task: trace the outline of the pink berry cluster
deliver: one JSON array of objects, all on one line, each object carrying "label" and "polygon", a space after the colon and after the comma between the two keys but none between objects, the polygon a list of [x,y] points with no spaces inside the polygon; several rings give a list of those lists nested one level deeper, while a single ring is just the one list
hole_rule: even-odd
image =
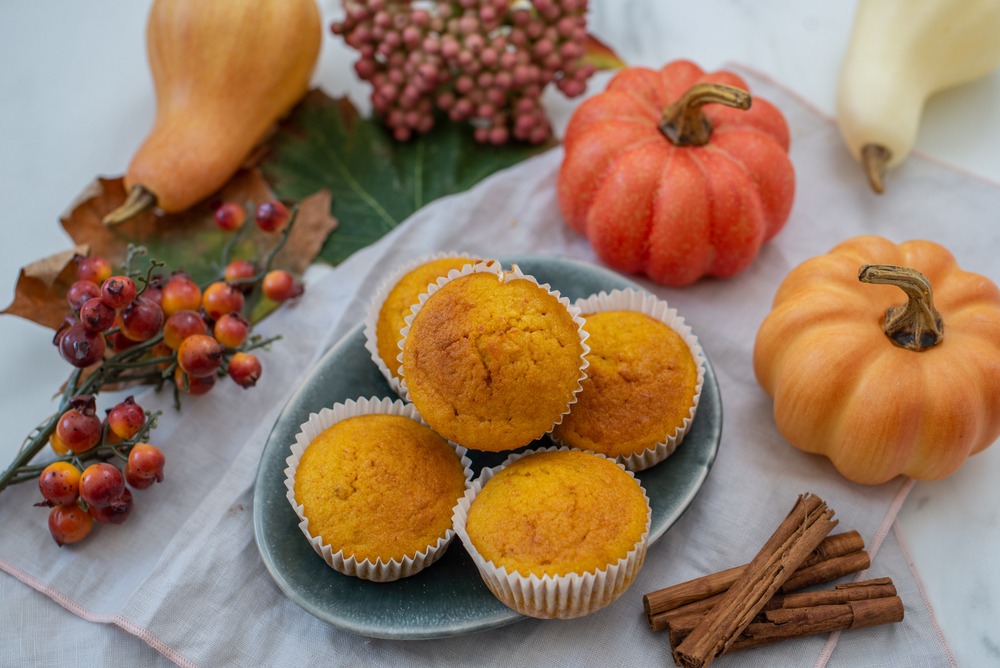
[{"label": "pink berry cluster", "polygon": [[476,141],[501,145],[513,139],[536,144],[551,138],[552,129],[540,99],[544,90],[552,81],[567,98],[581,95],[595,68],[582,60],[585,53],[587,0],[478,0],[438,1],[343,0],[344,18],[331,24],[331,30],[361,54],[354,66],[358,75],[373,85],[371,97],[374,113],[384,121],[399,142],[432,129],[436,110],[444,113],[451,121],[472,123]]}]

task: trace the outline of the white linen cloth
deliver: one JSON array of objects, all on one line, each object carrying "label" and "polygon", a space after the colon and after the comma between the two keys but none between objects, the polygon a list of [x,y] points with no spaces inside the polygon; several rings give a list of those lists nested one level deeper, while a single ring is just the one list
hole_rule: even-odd
[{"label": "white linen cloth", "polygon": [[[362,319],[371,295],[387,271],[415,257],[441,250],[461,250],[488,256],[540,251],[597,262],[586,241],[563,225],[555,200],[555,178],[562,155],[560,148],[491,177],[468,192],[432,202],[379,242],[334,269],[314,268],[304,297],[265,320],[257,331],[285,336],[262,356],[265,371],[258,387],[244,392],[227,381],[207,395],[185,401],[181,414],[173,412],[170,395],[140,394],[139,404],[165,413],[152,439],[167,453],[166,482],[137,493],[133,515],[120,527],[99,527],[85,543],[57,549],[47,532],[44,510],[30,507],[39,494],[33,484],[18,485],[0,494],[0,568],[12,577],[0,576],[0,665],[63,666],[70,648],[78,665],[149,665],[171,661],[187,666],[537,666],[672,665],[666,636],[648,631],[640,599],[646,592],[750,560],[801,492],[813,491],[835,508],[840,530],[858,529],[874,557],[870,577],[891,576],[903,599],[907,615],[902,623],[790,641],[717,659],[717,666],[943,666],[955,663],[924,598],[893,519],[912,484],[901,478],[873,488],[843,480],[825,459],[801,453],[782,440],[771,417],[771,402],[755,382],[751,362],[753,339],[781,279],[797,264],[856,234],[879,234],[897,242],[922,237],[948,245],[963,267],[1000,280],[992,253],[1000,236],[993,217],[1000,208],[1000,189],[915,156],[890,176],[887,195],[871,195],[856,163],[847,155],[834,124],[770,81],[744,70],[754,95],[773,101],[789,119],[798,185],[791,220],[744,274],[725,281],[705,280],[684,289],[669,289],[638,279],[687,318],[712,362],[722,394],[724,424],[721,447],[709,477],[687,512],[649,551],[643,571],[625,596],[593,616],[567,621],[524,620],[499,629],[446,639],[408,641],[368,639],[333,627],[311,616],[281,593],[264,568],[254,537],[252,515],[255,473],[264,443],[282,404],[325,350]],[[68,617],[55,603],[82,618]]]}]

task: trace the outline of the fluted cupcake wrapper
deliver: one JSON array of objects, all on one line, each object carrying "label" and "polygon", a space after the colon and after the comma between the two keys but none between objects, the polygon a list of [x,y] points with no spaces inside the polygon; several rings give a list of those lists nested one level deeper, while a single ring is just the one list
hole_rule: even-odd
[{"label": "fluted cupcake wrapper", "polygon": [[[641,452],[627,455],[619,455],[614,459],[631,471],[642,471],[661,462],[674,452],[689,430],[694,420],[700,400],[706,371],[706,358],[697,337],[681,315],[665,301],[648,292],[629,288],[624,290],[617,289],[607,292],[603,291],[585,298],[578,299],[574,304],[582,313],[587,314],[609,311],[634,311],[643,313],[665,324],[678,333],[690,351],[697,369],[697,377],[694,396],[687,415],[680,426],[671,434],[664,434],[663,439]],[[561,441],[553,435],[553,440],[562,444],[575,447]]]},{"label": "fluted cupcake wrapper", "polygon": [[[406,556],[401,560],[360,560],[344,554],[343,550],[335,550],[319,536],[312,534],[302,505],[296,501],[294,489],[296,471],[302,456],[308,446],[320,433],[334,424],[351,417],[368,414],[398,415],[412,419],[426,426],[425,422],[413,406],[397,399],[371,397],[345,401],[311,414],[309,418],[301,427],[286,459],[285,480],[286,496],[300,520],[298,526],[314,550],[332,568],[344,574],[376,582],[389,582],[414,575],[435,562],[443,555],[455,536],[454,530],[449,528],[437,541],[412,556]],[[466,455],[467,449],[448,441],[461,461],[466,479],[466,490],[471,484],[472,474],[471,461]]]},{"label": "fluted cupcake wrapper", "polygon": [[[435,261],[453,258],[474,258],[475,254],[453,251],[448,252],[439,252],[417,258],[402,265],[389,275],[379,286],[370,302],[364,323],[365,348],[369,351],[373,361],[392,389],[396,394],[402,397],[403,393],[399,378],[395,376],[379,353],[377,327],[382,307],[389,295],[396,286],[407,274],[421,266]],[[452,272],[459,272],[453,268]],[[470,261],[471,266],[475,261]]]},{"label": "fluted cupcake wrapper", "polygon": [[[647,551],[651,516],[651,508],[644,488],[639,485],[647,504],[647,514],[644,532],[626,556],[602,569],[558,576],[523,575],[516,571],[512,572],[484,558],[472,542],[466,529],[469,510],[477,495],[495,474],[519,459],[543,452],[573,450],[563,446],[554,446],[511,454],[502,464],[492,468],[484,468],[457,504],[453,512],[453,528],[475,564],[486,586],[505,605],[526,616],[545,619],[568,619],[589,615],[612,603],[628,589],[642,568]],[[615,461],[598,453],[589,453],[594,456]],[[632,473],[616,462],[629,476],[635,478]]]},{"label": "fluted cupcake wrapper", "polygon": [[565,409],[549,427],[547,431],[536,435],[539,439],[556,427],[570,411],[582,387],[582,382],[587,376],[586,370],[589,365],[587,358],[590,348],[586,341],[589,335],[584,328],[584,320],[581,316],[581,311],[557,290],[553,289],[550,284],[540,283],[534,276],[524,273],[517,264],[506,270],[497,262],[486,261],[464,267],[461,271],[438,279],[434,284],[429,285],[426,293],[420,295],[418,303],[413,306],[410,313],[405,319],[405,325],[402,331],[397,359],[401,366],[402,375],[401,392],[404,399],[409,401],[410,397],[406,382],[406,368],[402,367],[405,342],[412,323],[423,306],[434,294],[449,282],[474,273],[489,273],[497,276],[498,280],[506,284],[518,280],[528,280],[552,296],[567,309],[573,321],[577,326],[580,338],[581,349],[579,373],[576,386]]}]

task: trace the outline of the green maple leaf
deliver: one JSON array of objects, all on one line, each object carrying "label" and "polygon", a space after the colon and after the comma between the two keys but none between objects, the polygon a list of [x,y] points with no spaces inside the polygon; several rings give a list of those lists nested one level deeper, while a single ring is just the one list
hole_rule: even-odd
[{"label": "green maple leaf", "polygon": [[272,147],[261,163],[261,169],[280,198],[294,200],[324,188],[332,192],[332,212],[339,222],[338,228],[329,236],[318,256],[335,265],[356,251],[376,241],[424,205],[442,196],[464,191],[491,174],[551,148],[555,142],[539,145],[512,144],[501,147],[476,143],[469,127],[440,120],[431,132],[407,142],[396,142],[377,120],[361,116],[347,98],[332,99],[319,91],[312,91],[297,107],[272,140]]}]

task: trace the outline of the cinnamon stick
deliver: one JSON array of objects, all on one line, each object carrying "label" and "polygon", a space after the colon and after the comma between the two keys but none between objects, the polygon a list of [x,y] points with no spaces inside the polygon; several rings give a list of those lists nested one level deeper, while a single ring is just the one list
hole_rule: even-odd
[{"label": "cinnamon stick", "polygon": [[[889,577],[874,580],[839,585],[834,589],[775,597],[734,642],[727,647],[726,653],[812,634],[872,626],[901,621],[904,613],[902,602]],[[701,620],[698,613],[676,617],[671,622],[668,630],[671,645],[675,647],[685,639]]]},{"label": "cinnamon stick", "polygon": [[[870,566],[870,556],[863,550],[817,563],[811,566],[798,568],[779,590],[783,593],[789,593],[806,587],[839,579],[847,575],[865,570]],[[665,629],[675,617],[694,613],[703,614],[712,608],[722,597],[724,591],[706,598],[688,603],[647,617],[647,621],[651,629],[655,632]]]},{"label": "cinnamon stick", "polygon": [[[832,518],[833,512],[822,499],[812,494],[804,494],[799,497],[795,505],[754,558],[711,610],[705,614],[682,642],[674,648],[674,660],[685,668],[701,668],[708,665],[728,648],[749,625],[757,614],[827,535],[838,522]],[[846,615],[854,615],[849,608]]]},{"label": "cinnamon stick", "polygon": [[[746,564],[664,588],[644,595],[643,600],[647,621],[654,632],[666,628],[667,619],[675,612],[681,614],[696,611],[704,612],[711,608],[746,568]],[[868,555],[863,551],[864,540],[856,530],[827,536],[782,587],[780,591],[787,592],[838,579],[846,575],[866,569],[871,564]]]}]

